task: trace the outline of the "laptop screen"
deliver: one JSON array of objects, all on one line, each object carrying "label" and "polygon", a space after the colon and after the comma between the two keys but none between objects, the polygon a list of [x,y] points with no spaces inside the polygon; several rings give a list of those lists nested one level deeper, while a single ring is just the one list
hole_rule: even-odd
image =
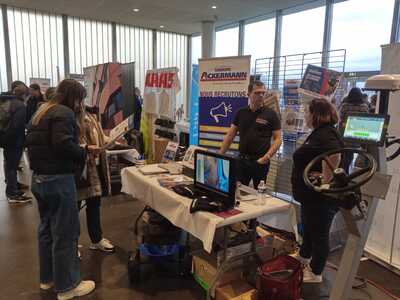
[{"label": "laptop screen", "polygon": [[196,159],[196,166],[195,183],[199,183],[206,188],[214,190],[218,192],[226,194],[229,193],[230,175],[230,160],[215,156],[211,153],[202,152],[197,154]]}]

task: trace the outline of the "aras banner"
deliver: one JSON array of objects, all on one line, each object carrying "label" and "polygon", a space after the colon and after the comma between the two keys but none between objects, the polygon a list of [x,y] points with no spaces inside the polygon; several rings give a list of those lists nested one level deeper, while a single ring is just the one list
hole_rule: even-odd
[{"label": "aras banner", "polygon": [[178,76],[178,68],[164,68],[160,69],[148,70],[146,76],[144,94],[144,111],[148,113],[159,115],[174,119],[176,96],[180,89],[180,84]]},{"label": "aras banner", "polygon": [[[242,56],[238,57],[233,57],[202,59],[199,60],[199,145],[210,148],[219,148],[225,134],[233,121],[236,112],[239,108],[247,106],[248,102],[247,90],[250,77],[250,56]],[[238,136],[230,148],[234,150],[238,150]]]}]

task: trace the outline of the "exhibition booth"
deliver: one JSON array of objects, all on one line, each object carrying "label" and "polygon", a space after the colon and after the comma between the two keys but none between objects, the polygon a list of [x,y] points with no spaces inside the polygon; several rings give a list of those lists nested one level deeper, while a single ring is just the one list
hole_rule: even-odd
[{"label": "exhibition booth", "polygon": [[[146,265],[167,263],[171,271],[183,276],[191,275],[206,292],[209,299],[300,299],[303,274],[301,264],[292,258],[302,240],[302,227],[299,205],[293,198],[290,178],[293,166],[292,155],[310,133],[305,124],[305,108],[313,98],[324,98],[339,108],[342,99],[348,92],[348,84],[343,76],[344,64],[330,68],[321,55],[320,60],[313,54],[302,54],[303,64],[299,75],[278,78],[263,67],[263,59],[257,60],[255,74],[250,74],[250,56],[201,59],[192,71],[199,90],[193,90],[190,102],[190,125],[181,121],[182,111],[176,108],[176,96],[180,90],[178,68],[151,69],[146,73],[141,129],[134,131],[131,144],[132,166],[121,168],[121,191],[141,201],[145,206],[135,224],[135,232],[138,242],[129,260],[128,271],[131,284],[136,285],[145,279]],[[380,75],[366,80],[365,91],[379,94],[376,110],[368,114],[349,114],[341,134],[345,143],[357,146],[318,156],[308,164],[304,171],[304,180],[310,189],[327,196],[340,210],[333,221],[330,237],[331,250],[340,249],[343,253],[340,265],[330,268],[338,270],[328,299],[345,299],[359,295],[359,291],[353,288],[360,259],[364,255],[397,272],[399,247],[397,218],[399,208],[397,194],[397,171],[398,139],[388,140],[388,136],[398,136],[396,118],[388,112],[397,111],[396,93],[400,88],[400,76]],[[283,141],[282,146],[269,162],[269,171],[263,189],[238,184],[239,136],[235,136],[226,154],[218,153],[238,110],[248,105],[248,84],[255,80],[261,80],[268,88],[263,104],[277,113],[281,120]],[[99,107],[104,129],[123,122],[119,129],[110,131],[115,140],[132,131],[134,111],[128,109],[133,106],[125,101],[124,82],[120,67],[129,73],[129,64],[115,67],[111,64],[86,69],[85,82],[90,88],[89,104]],[[399,57],[398,45],[383,46],[382,74],[400,73],[388,62]],[[332,182],[323,184],[311,178],[312,169],[323,161],[327,163],[333,174]],[[351,155],[355,158],[348,173],[342,167],[330,165],[328,155]],[[366,280],[368,291],[377,299],[394,299]],[[100,77],[108,71],[106,84]],[[385,147],[391,146],[390,154],[387,158]],[[312,55],[313,59],[307,62],[307,55]]]}]

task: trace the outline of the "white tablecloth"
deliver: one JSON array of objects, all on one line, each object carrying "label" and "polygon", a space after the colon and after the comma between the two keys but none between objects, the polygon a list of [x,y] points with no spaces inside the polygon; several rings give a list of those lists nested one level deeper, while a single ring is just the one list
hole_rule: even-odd
[{"label": "white tablecloth", "polygon": [[170,190],[159,185],[157,180],[157,176],[145,176],[135,167],[123,168],[121,173],[122,185],[122,192],[129,194],[148,205],[166,218],[176,226],[183,229],[202,241],[204,249],[208,252],[211,252],[215,232],[216,228],[236,223],[242,221],[257,218],[263,216],[262,222],[272,226],[284,229],[291,229],[291,219],[293,209],[289,203],[273,197],[268,198],[265,205],[261,206],[257,206],[248,202],[241,202],[239,206],[235,208],[243,212],[225,219],[209,212],[197,212],[191,215],[189,211],[191,199],[181,196]]}]

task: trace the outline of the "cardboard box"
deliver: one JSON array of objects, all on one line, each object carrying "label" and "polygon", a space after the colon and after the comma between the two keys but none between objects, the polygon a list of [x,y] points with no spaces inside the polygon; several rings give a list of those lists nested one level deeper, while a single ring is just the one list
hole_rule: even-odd
[{"label": "cardboard box", "polygon": [[[195,279],[205,290],[209,289],[212,282],[217,273],[217,266],[215,257],[202,253],[197,255],[193,256],[192,265],[192,272]],[[240,279],[242,274],[241,270],[231,270],[233,271],[228,271],[222,274],[217,282],[216,287],[226,284],[229,282]]]},{"label": "cardboard box", "polygon": [[216,289],[216,300],[256,300],[257,298],[257,290],[255,289],[247,283],[241,280],[237,281],[235,281],[228,284],[220,287]]},{"label": "cardboard box", "polygon": [[[226,260],[230,259],[237,256],[247,253],[251,251],[251,242],[247,242],[247,243],[240,244],[235,246],[228,247],[226,251]],[[217,266],[220,266],[223,262],[223,252],[225,251],[221,250],[217,252]]]}]

